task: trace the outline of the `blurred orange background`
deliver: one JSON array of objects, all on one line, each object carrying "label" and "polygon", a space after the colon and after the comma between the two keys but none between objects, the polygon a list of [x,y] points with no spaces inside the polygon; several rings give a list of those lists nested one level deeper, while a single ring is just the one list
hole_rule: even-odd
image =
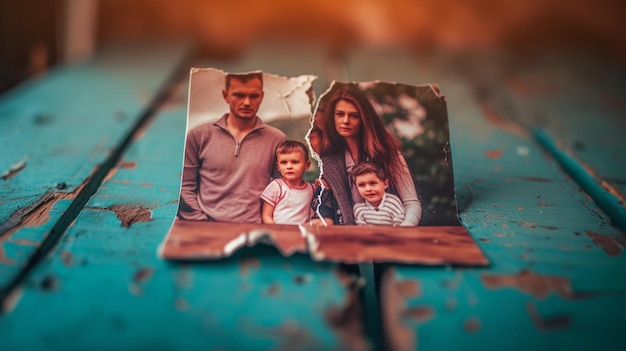
[{"label": "blurred orange background", "polygon": [[192,41],[210,53],[228,55],[236,54],[255,42],[273,40],[300,41],[323,45],[330,52],[339,54],[357,46],[401,46],[423,53],[440,50],[457,52],[483,50],[511,50],[530,53],[551,49],[581,50],[598,52],[624,60],[626,56],[626,42],[622,38],[626,2],[607,0],[553,0],[549,1],[533,0],[522,1],[492,0],[354,0],[336,1],[326,0],[214,1],[192,0],[8,0],[0,2],[0,90],[48,67],[67,60],[70,46],[80,55],[87,56],[105,43],[126,40],[170,39]]}]

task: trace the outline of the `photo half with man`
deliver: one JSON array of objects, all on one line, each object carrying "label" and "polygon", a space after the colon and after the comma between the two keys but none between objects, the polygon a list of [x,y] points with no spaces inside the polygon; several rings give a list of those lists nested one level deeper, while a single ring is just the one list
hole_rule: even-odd
[{"label": "photo half with man", "polygon": [[313,93],[314,76],[283,77],[262,72],[227,73],[213,68],[192,68],[190,74],[188,112],[178,212],[171,228],[159,250],[159,255],[166,259],[183,260],[217,259],[229,256],[240,248],[260,244],[274,245],[285,257],[297,252],[310,254],[313,259],[347,263],[370,262],[395,262],[434,265],[439,264],[484,265],[488,262],[466,229],[459,222],[455,197],[446,103],[437,86],[430,84],[416,86],[381,82],[334,82],[316,102]]}]

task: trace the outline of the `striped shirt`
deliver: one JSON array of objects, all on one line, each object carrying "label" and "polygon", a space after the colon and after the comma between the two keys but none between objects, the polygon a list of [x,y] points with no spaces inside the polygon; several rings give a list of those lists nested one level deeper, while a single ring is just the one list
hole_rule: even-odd
[{"label": "striped shirt", "polygon": [[354,204],[353,211],[356,224],[385,225],[400,225],[404,220],[405,214],[403,205],[399,197],[389,193],[384,193],[381,202],[377,208],[373,206],[367,201]]}]

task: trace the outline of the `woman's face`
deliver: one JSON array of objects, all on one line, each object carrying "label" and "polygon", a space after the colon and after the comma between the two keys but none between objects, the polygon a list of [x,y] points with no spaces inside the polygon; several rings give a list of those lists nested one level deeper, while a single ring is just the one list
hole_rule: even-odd
[{"label": "woman's face", "polygon": [[360,113],[356,106],[353,104],[343,100],[341,100],[336,103],[334,114],[335,127],[338,134],[344,138],[355,138],[360,132],[362,121]]}]

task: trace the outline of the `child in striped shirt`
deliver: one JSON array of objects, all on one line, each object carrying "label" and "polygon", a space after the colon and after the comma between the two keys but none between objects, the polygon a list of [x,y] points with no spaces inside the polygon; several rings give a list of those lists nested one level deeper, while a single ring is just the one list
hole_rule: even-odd
[{"label": "child in striped shirt", "polygon": [[350,178],[357,189],[364,202],[358,202],[353,207],[354,220],[356,224],[385,225],[400,225],[404,220],[405,213],[403,205],[399,197],[385,191],[389,188],[389,181],[387,176],[382,168],[374,163],[362,162],[353,167],[350,173]]}]

